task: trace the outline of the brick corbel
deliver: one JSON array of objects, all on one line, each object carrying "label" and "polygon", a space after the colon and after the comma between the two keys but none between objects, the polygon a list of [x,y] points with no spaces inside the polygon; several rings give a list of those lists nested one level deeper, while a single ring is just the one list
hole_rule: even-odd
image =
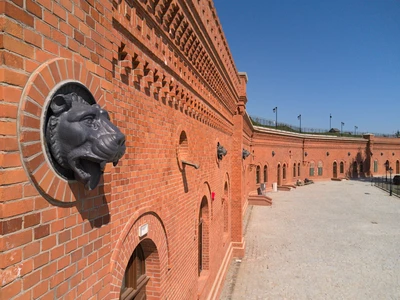
[{"label": "brick corbel", "polygon": [[143,82],[146,88],[150,88],[153,83],[154,79],[154,75],[153,71],[149,65],[150,64],[146,62],[144,65],[143,72],[144,76],[143,77]]},{"label": "brick corbel", "polygon": [[124,59],[119,62],[121,68],[123,68],[127,71],[130,71],[132,68],[132,59],[131,55],[127,54]]},{"label": "brick corbel", "polygon": [[170,90],[170,83],[171,81],[169,77],[165,76],[164,77],[161,82],[162,86],[159,92],[162,96],[167,96],[169,94]]},{"label": "brick corbel", "polygon": [[164,75],[159,71],[156,69],[154,70],[154,74],[153,87],[158,89],[156,90],[159,91],[162,87],[162,80]]},{"label": "brick corbel", "polygon": [[133,81],[136,82],[140,82],[140,81],[144,75],[144,60],[137,54],[135,54],[133,62]]}]

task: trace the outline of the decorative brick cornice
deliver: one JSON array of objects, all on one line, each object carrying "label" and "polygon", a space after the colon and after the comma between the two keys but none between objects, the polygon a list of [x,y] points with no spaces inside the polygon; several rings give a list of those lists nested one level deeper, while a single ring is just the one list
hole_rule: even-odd
[{"label": "decorative brick cornice", "polygon": [[[189,112],[197,113],[200,119],[206,119],[211,110],[222,123],[227,123],[225,127],[229,128],[229,117],[236,112],[240,86],[237,71],[233,77],[221,59],[220,54],[211,41],[209,36],[203,33],[204,25],[196,9],[182,1],[168,0],[153,1],[147,2],[122,0],[114,4],[114,8],[120,12],[114,14],[114,27],[130,39],[133,44],[126,47],[121,45],[126,53],[120,57],[119,66],[127,72],[133,72],[135,82],[166,98],[170,102],[184,109],[189,108]],[[197,101],[203,102],[205,106],[205,115],[200,111],[193,111],[193,105]],[[146,59],[136,49],[145,50],[147,48],[148,61],[139,62],[139,58]],[[159,70],[156,78],[155,68],[163,69],[163,74]],[[219,40],[224,39],[221,32],[217,35]],[[214,111],[214,107],[226,108]],[[208,5],[207,11],[211,15],[211,9]],[[216,17],[214,12],[214,19],[211,23],[215,23]],[[135,51],[133,54],[128,51]]]}]

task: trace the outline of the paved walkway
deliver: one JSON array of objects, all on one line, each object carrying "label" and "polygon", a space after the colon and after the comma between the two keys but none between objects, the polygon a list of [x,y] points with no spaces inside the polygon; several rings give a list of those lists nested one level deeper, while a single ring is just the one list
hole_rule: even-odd
[{"label": "paved walkway", "polygon": [[245,229],[246,255],[240,262],[234,260],[230,266],[221,299],[243,300],[252,299],[378,299],[400,299],[400,198],[393,197],[366,182],[352,181],[328,181],[297,188],[290,192],[280,192],[272,194],[273,202],[272,207],[249,207],[249,219]]}]

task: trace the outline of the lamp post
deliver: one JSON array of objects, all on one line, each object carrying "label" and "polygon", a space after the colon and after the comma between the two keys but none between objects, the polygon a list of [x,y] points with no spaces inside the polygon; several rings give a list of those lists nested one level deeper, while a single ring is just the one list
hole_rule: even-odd
[{"label": "lamp post", "polygon": [[354,135],[358,134],[357,133],[358,126],[354,126]]},{"label": "lamp post", "polygon": [[330,113],[330,129],[332,129],[331,125],[332,115]]},{"label": "lamp post", "polygon": [[387,182],[387,172],[389,169],[389,162],[387,161],[386,160],[385,165],[386,177],[385,182]]},{"label": "lamp post", "polygon": [[343,126],[346,124],[343,122],[341,122],[341,135],[343,135]]},{"label": "lamp post", "polygon": [[392,195],[392,174],[393,170],[391,166],[389,169],[390,177],[390,190],[389,191],[391,197]]},{"label": "lamp post", "polygon": [[276,129],[278,125],[277,121],[278,107],[274,107],[276,108],[273,108],[273,111],[276,115],[276,122],[275,124],[276,126],[275,125]]},{"label": "lamp post", "polygon": [[298,119],[300,120],[300,134],[302,132],[301,127],[301,115],[302,114],[298,115]]}]

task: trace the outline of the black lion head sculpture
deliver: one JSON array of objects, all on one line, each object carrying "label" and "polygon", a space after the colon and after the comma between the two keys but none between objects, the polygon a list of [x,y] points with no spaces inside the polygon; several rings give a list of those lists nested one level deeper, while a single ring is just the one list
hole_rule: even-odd
[{"label": "black lion head sculpture", "polygon": [[218,160],[222,160],[225,155],[227,154],[227,151],[218,141],[217,146],[217,154]]},{"label": "black lion head sculpture", "polygon": [[110,122],[109,113],[96,104],[90,104],[75,92],[66,94],[56,94],[51,101],[50,106],[52,113],[48,118],[46,126],[46,139],[48,148],[54,161],[58,164],[57,169],[73,175],[76,180],[83,183],[86,189],[91,190],[95,188],[98,184],[107,162],[112,162],[115,167],[119,160],[124,155],[126,149],[125,142],[125,137],[117,127]]}]

